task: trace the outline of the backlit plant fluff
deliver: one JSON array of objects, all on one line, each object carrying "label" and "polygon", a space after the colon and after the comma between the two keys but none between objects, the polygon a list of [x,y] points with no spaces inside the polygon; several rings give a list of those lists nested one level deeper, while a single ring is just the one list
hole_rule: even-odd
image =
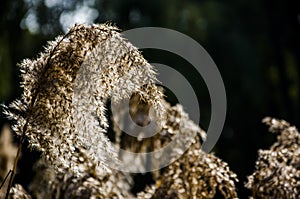
[{"label": "backlit plant fluff", "polygon": [[159,103],[162,95],[153,83],[156,81],[152,68],[141,55],[137,49],[119,35],[115,27],[105,25],[93,26],[76,25],[63,37],[58,37],[55,41],[50,43],[48,48],[35,60],[25,60],[21,65],[24,92],[21,100],[17,100],[9,106],[17,111],[6,112],[7,116],[16,120],[13,130],[20,136],[24,132],[29,139],[31,147],[38,149],[44,153],[44,157],[59,169],[71,168],[74,172],[81,173],[76,161],[71,159],[77,158],[77,149],[86,154],[94,163],[100,164],[110,158],[116,158],[116,153],[104,134],[108,125],[105,115],[105,102],[108,97],[115,101],[128,97],[134,92],[138,92],[159,111]]},{"label": "backlit plant fluff", "polygon": [[165,168],[165,171],[158,178],[155,185],[146,189],[146,191],[138,194],[138,199],[161,199],[184,198],[207,199],[215,198],[217,194],[220,198],[237,198],[237,194],[235,188],[235,183],[237,180],[237,176],[229,169],[228,164],[211,154],[208,154],[201,150],[199,141],[196,141],[189,149],[188,151],[172,164]]},{"label": "backlit plant fluff", "polygon": [[296,199],[300,198],[300,134],[296,128],[283,120],[279,120],[267,117],[262,121],[271,127],[269,127],[270,132],[278,134],[277,137],[277,141],[271,146],[269,150],[259,150],[259,156],[255,166],[255,171],[252,175],[248,177],[248,182],[245,186],[251,190],[253,198],[262,198],[266,199],[277,198],[287,198]]},{"label": "backlit plant fluff", "polygon": [[[31,194],[35,198],[134,198],[130,191],[132,181],[131,176],[111,168],[106,163],[110,161],[118,162],[118,158],[125,158],[112,144],[119,145],[126,149],[137,152],[147,152],[166,145],[177,134],[184,134],[189,139],[191,133],[197,133],[196,139],[190,140],[193,144],[187,152],[181,151],[174,151],[184,156],[174,162],[163,171],[155,173],[155,181],[165,183],[149,192],[150,188],[139,194],[139,198],[205,198],[213,198],[218,190],[226,198],[237,198],[233,181],[237,180],[235,174],[230,171],[226,163],[212,155],[208,155],[200,149],[200,141],[205,138],[204,132],[190,120],[180,105],[172,106],[164,100],[162,89],[156,86],[157,82],[153,68],[142,56],[138,49],[121,36],[117,28],[107,25],[74,25],[66,35],[59,37],[44,50],[36,60],[25,60],[20,64],[23,80],[21,84],[24,90],[22,98],[11,103],[9,107],[5,107],[4,113],[11,119],[15,120],[13,127],[14,132],[21,137],[21,144],[27,137],[30,147],[42,152],[43,160],[36,165],[37,173],[29,188]],[[107,133],[109,125],[109,121],[106,104],[108,99],[116,103],[125,99],[133,99],[131,108],[143,106],[147,113],[147,106],[152,107],[159,126],[162,130],[152,138],[143,140],[127,138],[122,136],[123,132],[113,125],[115,139],[114,143],[108,139]],[[18,184],[10,192],[12,198],[16,198],[18,190],[25,197],[30,197]],[[134,160],[131,166],[138,169],[146,160]],[[185,145],[188,140],[177,140],[179,146]],[[133,116],[139,111],[131,109]],[[175,197],[167,191],[174,191]],[[155,160],[151,160],[150,164],[155,164]]]}]

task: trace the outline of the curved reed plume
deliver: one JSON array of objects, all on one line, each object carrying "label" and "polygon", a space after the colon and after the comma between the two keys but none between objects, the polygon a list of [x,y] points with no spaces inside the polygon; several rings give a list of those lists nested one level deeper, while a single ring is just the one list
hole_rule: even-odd
[{"label": "curved reed plume", "polygon": [[[8,117],[15,120],[14,131],[20,136],[24,133],[29,139],[30,146],[43,152],[44,157],[59,169],[71,169],[80,175],[80,168],[76,165],[77,151],[83,151],[89,155],[89,160],[99,165],[107,158],[115,158],[116,154],[104,134],[108,125],[105,113],[105,102],[108,97],[116,101],[128,97],[134,92],[140,92],[144,99],[153,104],[159,104],[160,92],[153,83],[156,81],[152,68],[143,58],[137,49],[120,36],[116,28],[106,25],[87,26],[83,25],[76,25],[63,37],[58,37],[55,41],[50,43],[48,48],[35,60],[26,60],[20,65],[23,79],[22,86],[24,90],[21,100],[14,101],[10,106],[11,110],[5,112]],[[143,86],[146,80],[152,85]]]}]

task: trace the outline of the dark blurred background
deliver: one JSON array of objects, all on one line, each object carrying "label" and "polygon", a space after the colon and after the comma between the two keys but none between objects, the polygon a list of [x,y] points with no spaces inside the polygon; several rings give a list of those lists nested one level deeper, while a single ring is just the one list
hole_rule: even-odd
[{"label": "dark blurred background", "polygon": [[[268,148],[274,140],[274,136],[267,133],[267,128],[261,123],[262,117],[269,116],[285,119],[294,125],[300,125],[299,115],[300,111],[299,101],[300,71],[300,1],[266,0],[239,1],[235,0],[163,0],[142,1],[134,0],[89,0],[85,1],[67,0],[2,0],[0,8],[0,103],[7,104],[21,94],[19,83],[20,79],[17,65],[23,58],[36,58],[48,40],[52,40],[59,34],[63,34],[74,22],[93,23],[104,23],[108,21],[124,30],[146,26],[155,26],[173,29],[182,32],[196,40],[206,49],[216,63],[223,78],[227,94],[227,116],[225,126],[221,136],[214,150],[217,156],[228,162],[232,170],[237,173],[239,178],[238,191],[240,198],[246,198],[248,192],[242,187],[246,180],[246,176],[253,172],[258,148]],[[184,74],[196,90],[201,110],[201,118],[200,125],[206,130],[210,119],[210,102],[208,92],[203,80],[193,76],[193,71],[186,61],[169,52],[150,50],[143,50],[144,56],[151,62],[163,63],[176,68]],[[30,162],[38,156],[25,150],[19,167],[20,173],[15,180],[24,184],[28,183],[32,174],[21,170],[30,170],[32,163]],[[0,121],[1,127],[6,120],[1,116]]]}]

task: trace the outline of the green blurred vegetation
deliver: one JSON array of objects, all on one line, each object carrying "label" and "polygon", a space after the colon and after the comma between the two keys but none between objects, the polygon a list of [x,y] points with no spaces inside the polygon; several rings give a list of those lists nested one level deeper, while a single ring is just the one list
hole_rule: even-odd
[{"label": "green blurred vegetation", "polygon": [[[257,148],[267,148],[273,140],[272,135],[268,135],[265,128],[261,123],[261,119],[266,116],[271,116],[285,119],[294,124],[300,125],[299,115],[300,39],[300,2],[295,1],[271,0],[256,0],[250,1],[224,0],[164,0],[141,1],[133,0],[92,0],[84,1],[66,0],[62,1],[54,0],[3,0],[0,9],[1,20],[0,39],[0,102],[7,104],[13,99],[19,96],[21,92],[19,85],[20,80],[17,65],[23,58],[35,58],[45,45],[47,40],[51,40],[56,36],[63,33],[76,14],[85,13],[78,18],[89,15],[86,20],[101,23],[109,21],[124,30],[132,28],[147,26],[158,26],[173,29],[186,34],[196,40],[207,50],[218,66],[224,81],[227,93],[228,107],[226,123],[220,139],[215,148],[215,153],[230,164],[231,168],[240,176],[239,193],[241,198],[245,198],[247,193],[243,187],[246,177],[254,170],[254,163],[257,156]],[[150,61],[173,65],[184,73],[197,91],[201,112],[201,126],[207,128],[210,115],[210,103],[208,94],[203,80],[194,78],[192,70],[188,63],[169,53],[144,50],[145,57]]]}]

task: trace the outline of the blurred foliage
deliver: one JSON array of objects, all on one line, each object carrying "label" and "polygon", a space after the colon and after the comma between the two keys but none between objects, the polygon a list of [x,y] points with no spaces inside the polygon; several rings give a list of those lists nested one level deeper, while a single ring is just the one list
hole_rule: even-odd
[{"label": "blurred foliage", "polygon": [[[299,126],[300,122],[299,118],[300,54],[300,2],[277,0],[251,1],[223,0],[164,0],[141,1],[133,0],[90,0],[84,1],[66,0],[62,1],[56,0],[3,0],[0,9],[0,70],[0,103],[7,103],[20,95],[19,76],[17,65],[23,58],[34,58],[41,51],[47,40],[52,40],[55,36],[64,32],[72,22],[86,22],[103,23],[109,21],[124,30],[132,28],[147,26],[157,26],[174,29],[186,34],[199,42],[209,53],[216,63],[221,73],[226,87],[228,103],[226,124],[220,139],[215,148],[217,155],[227,161],[231,167],[239,176],[241,184],[239,194],[242,199],[247,194],[242,187],[247,175],[252,172],[258,148],[267,148],[272,142],[272,137],[262,133],[265,129],[260,122],[263,117],[268,115],[279,118],[283,118]],[[200,100],[201,118],[200,124],[206,129],[209,123],[210,111],[210,102],[208,92],[203,80],[195,77],[191,66],[183,60],[167,52],[154,52],[150,50],[143,50],[145,57],[151,62],[157,62],[172,65],[186,76],[194,87]]]}]

